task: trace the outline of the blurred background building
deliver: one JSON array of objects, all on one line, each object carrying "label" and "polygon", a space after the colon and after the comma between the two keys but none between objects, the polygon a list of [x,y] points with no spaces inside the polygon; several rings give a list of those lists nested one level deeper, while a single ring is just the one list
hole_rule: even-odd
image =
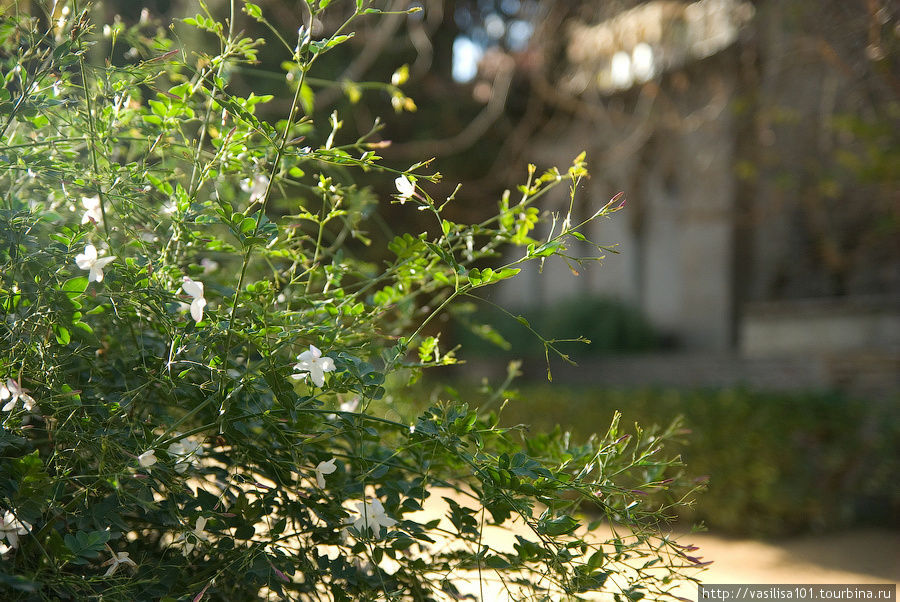
[{"label": "blurred background building", "polygon": [[[353,41],[324,56],[316,68],[337,81],[389,81],[396,67],[407,63],[410,76],[402,91],[417,102],[418,111],[396,113],[386,92],[359,100],[359,90],[348,85],[315,90],[315,105],[323,121],[337,102],[347,131],[367,132],[375,115],[387,115],[384,138],[398,141],[382,153],[401,167],[436,156],[435,168],[449,176],[433,196],[464,186],[450,210],[452,219],[472,221],[491,213],[503,189],[521,182],[525,163],[563,167],[585,149],[592,176],[579,193],[577,212],[586,218],[621,190],[628,201],[623,211],[592,226],[592,239],[615,247],[602,264],[572,270],[558,261],[503,285],[499,300],[558,330],[545,335],[566,337],[586,328],[595,345],[570,351],[592,370],[560,371],[560,378],[591,378],[607,384],[749,385],[766,388],[838,388],[879,395],[900,391],[900,7],[886,0],[568,0],[386,0],[379,5],[396,11],[419,6],[423,11],[364,19]],[[234,85],[276,95],[268,109],[280,116],[290,95],[281,67],[282,49],[274,42],[260,50],[260,64],[231,74]],[[174,18],[192,15],[198,8],[190,0],[113,1],[102,3],[109,19]],[[304,0],[258,0],[264,15],[290,33],[303,24],[319,35],[336,27],[352,4],[332,10],[331,22],[305,23]],[[396,207],[381,207],[385,222],[424,230],[432,225]],[[469,318],[456,321],[456,338],[464,341],[473,323]],[[227,16],[228,1],[208,1],[212,13]],[[240,25],[264,38],[267,30],[248,19]],[[389,194],[384,182],[372,181],[376,193]],[[563,196],[542,208],[559,210]]]},{"label": "blurred background building", "polygon": [[[608,384],[724,385],[742,382],[766,388],[842,388],[871,394],[900,390],[900,201],[898,148],[898,30],[896,9],[876,2],[742,2],[729,0],[659,1],[548,6],[527,51],[537,54],[519,67],[529,74],[528,93],[540,96],[551,113],[535,130],[528,147],[540,165],[564,164],[578,149],[586,149],[593,166],[580,217],[587,217],[619,191],[626,192],[627,207],[611,220],[594,223],[593,239],[617,245],[621,253],[576,274],[561,262],[507,283],[501,297],[507,304],[537,303],[551,311],[562,298],[606,296],[640,309],[659,334],[667,353],[636,358],[607,358],[592,365],[591,377]],[[500,62],[486,53],[482,73]]]}]

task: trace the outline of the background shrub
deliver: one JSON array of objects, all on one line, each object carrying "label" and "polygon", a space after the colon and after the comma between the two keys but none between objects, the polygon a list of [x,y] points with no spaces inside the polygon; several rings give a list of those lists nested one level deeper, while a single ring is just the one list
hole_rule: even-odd
[{"label": "background shrub", "polygon": [[[561,352],[582,356],[615,353],[636,353],[656,350],[662,347],[664,338],[635,307],[614,299],[592,297],[588,298],[576,297],[538,308],[514,310],[513,315],[524,317],[532,329],[546,337],[560,340],[556,345]],[[468,304],[455,308],[455,338],[470,356],[497,356],[513,358],[544,356],[544,348],[539,338],[508,312],[493,306]]]},{"label": "background shrub", "polygon": [[507,392],[511,399],[503,413],[504,424],[526,424],[538,431],[560,425],[577,437],[586,435],[612,411],[622,411],[623,424],[664,425],[681,415],[686,431],[676,447],[695,476],[708,476],[708,486],[692,506],[680,506],[677,513],[686,523],[701,521],[716,532],[777,537],[800,533],[833,530],[855,525],[899,526],[900,498],[894,477],[900,469],[900,411],[896,400],[863,400],[835,393],[770,393],[738,388],[718,390],[611,389],[531,384],[517,392]]}]

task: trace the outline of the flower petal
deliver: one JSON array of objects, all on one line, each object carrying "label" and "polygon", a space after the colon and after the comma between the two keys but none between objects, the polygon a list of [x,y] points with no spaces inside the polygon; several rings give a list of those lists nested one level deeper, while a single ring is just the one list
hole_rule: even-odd
[{"label": "flower petal", "polygon": [[185,293],[196,299],[204,297],[204,287],[202,282],[195,281],[184,275],[182,287]]},{"label": "flower petal", "polygon": [[96,248],[91,244],[86,245],[83,253],[81,256],[87,260],[92,262],[97,259],[98,255]]},{"label": "flower petal", "polygon": [[24,394],[19,395],[23,402],[23,406],[24,410],[30,412],[34,410],[36,406],[36,402],[32,397],[28,395],[23,393]]},{"label": "flower petal", "polygon": [[406,200],[415,193],[415,186],[412,180],[410,180],[406,175],[401,175],[395,179],[394,183],[402,200]]},{"label": "flower petal", "polygon": [[139,464],[143,467],[147,468],[155,464],[157,461],[154,450],[148,450],[139,455],[138,458]]},{"label": "flower petal", "polygon": [[195,322],[202,322],[203,318],[203,314],[204,308],[207,303],[204,297],[194,298],[190,306],[191,315]]},{"label": "flower petal", "polygon": [[335,463],[337,459],[333,458],[328,461],[321,462],[317,465],[316,470],[324,474],[331,474],[336,471],[336,467]]},{"label": "flower petal", "polygon": [[118,257],[115,256],[108,256],[106,257],[102,257],[95,260],[93,266],[102,269],[108,264],[113,261]]}]

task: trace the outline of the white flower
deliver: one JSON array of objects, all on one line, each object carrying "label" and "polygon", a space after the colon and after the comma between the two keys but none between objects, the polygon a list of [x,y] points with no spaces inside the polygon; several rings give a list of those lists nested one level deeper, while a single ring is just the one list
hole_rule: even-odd
[{"label": "white flower", "polygon": [[5,511],[0,519],[0,542],[5,538],[9,543],[8,549],[14,549],[18,547],[19,540],[19,536],[26,534],[31,531],[32,526],[28,523],[24,521],[20,521],[10,510]]},{"label": "white flower", "polygon": [[190,308],[191,315],[195,322],[201,322],[203,319],[203,310],[207,303],[204,297],[204,287],[202,282],[192,280],[192,279],[184,275],[182,289],[193,298]]},{"label": "white flower", "polygon": [[269,178],[264,175],[258,175],[251,179],[245,179],[241,181],[241,189],[250,193],[249,201],[251,205],[256,202],[262,199],[269,185]]},{"label": "white flower", "polygon": [[184,542],[183,555],[188,556],[200,541],[208,541],[208,537],[204,531],[208,518],[200,516],[196,520],[194,528],[192,532],[184,536]]},{"label": "white flower", "polygon": [[177,473],[181,474],[185,472],[190,465],[197,463],[197,458],[201,453],[201,445],[196,442],[185,440],[174,442],[166,449],[169,455],[177,459],[174,468]]},{"label": "white flower", "polygon": [[154,465],[157,461],[155,454],[155,450],[150,450],[146,451],[138,456],[138,461],[140,465],[145,468],[148,468]]},{"label": "white flower", "polygon": [[89,270],[89,282],[95,281],[100,283],[104,277],[103,268],[112,261],[116,259],[116,256],[103,257],[99,257],[96,248],[91,244],[86,245],[83,253],[76,255],[75,261],[79,268],[85,270]]},{"label": "white flower", "polygon": [[95,195],[94,197],[82,197],[81,202],[85,211],[82,217],[82,224],[85,224],[89,222],[102,223],[103,215],[99,196]]},{"label": "white flower", "polygon": [[121,552],[115,553],[110,550],[112,554],[111,558],[100,565],[109,567],[104,575],[106,577],[112,576],[117,570],[120,565],[125,565],[137,568],[137,564],[133,560],[129,558],[129,552]]},{"label": "white flower", "polygon": [[405,175],[401,175],[395,179],[394,183],[398,191],[398,197],[401,204],[405,203],[407,200],[415,194],[415,183]]},{"label": "white flower", "polygon": [[17,382],[11,378],[7,378],[5,385],[0,381],[0,401],[11,399],[2,408],[2,412],[8,412],[13,410],[19,399],[22,400],[25,411],[32,411],[35,407],[35,400],[25,392]]},{"label": "white flower", "polygon": [[357,529],[358,533],[364,534],[367,528],[371,528],[373,532],[376,536],[380,536],[381,528],[390,528],[398,522],[385,514],[383,506],[377,498],[369,502],[367,500],[356,504],[359,517],[351,521],[352,526]]},{"label": "white flower", "polygon": [[200,263],[203,268],[203,274],[207,275],[215,271],[219,268],[219,263],[214,260],[207,258],[203,258]]},{"label": "white flower", "polygon": [[331,474],[336,471],[335,458],[333,458],[328,461],[323,461],[318,464],[315,469],[315,473],[318,487],[321,489],[325,487],[325,475]]},{"label": "white flower", "polygon": [[[342,412],[349,413],[355,413],[358,408],[360,403],[360,399],[357,396],[347,401],[341,402],[338,409]],[[328,420],[337,420],[337,414],[331,413],[326,416]]]},{"label": "white flower", "polygon": [[341,403],[339,407],[340,411],[345,412],[355,412],[360,404],[360,400],[357,396],[352,399]]},{"label": "white flower", "polygon": [[296,379],[302,379],[310,376],[314,384],[319,387],[323,387],[325,381],[324,374],[335,369],[334,361],[328,357],[322,357],[321,351],[311,344],[309,350],[304,352],[297,356],[299,362],[293,366],[295,371],[309,374],[296,374],[291,376]]}]

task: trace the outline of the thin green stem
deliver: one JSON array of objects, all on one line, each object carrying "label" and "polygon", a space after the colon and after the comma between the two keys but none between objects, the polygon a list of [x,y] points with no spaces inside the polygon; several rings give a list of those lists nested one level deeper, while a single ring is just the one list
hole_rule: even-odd
[{"label": "thin green stem", "polygon": [[[314,63],[319,55],[315,54],[311,56],[301,70],[301,75],[296,88],[288,115],[272,165],[255,224],[250,239],[256,238],[263,218],[266,213],[271,198],[272,188],[280,168],[280,164],[289,141],[289,136],[293,127],[295,115],[301,106],[300,101],[301,94],[307,73]],[[228,356],[230,353],[234,330],[234,320],[236,316],[239,300],[252,254],[256,246],[256,242],[248,242],[246,247],[242,261],[238,282],[231,305],[228,330],[223,351],[223,369],[219,387],[219,394],[222,400],[220,408],[220,415],[224,413],[226,377]],[[354,12],[337,30],[335,36],[346,27],[358,13]],[[310,23],[313,18],[311,6],[304,4],[310,12]]]},{"label": "thin green stem", "polygon": [[[88,88],[89,84],[85,65],[86,61],[83,44],[79,36],[78,40],[79,48],[79,64],[82,88],[84,95],[89,133],[89,148],[98,197],[100,201],[101,217],[107,243],[111,243],[106,208],[106,196],[99,178],[99,166],[96,147],[98,143],[94,121],[91,94]],[[78,14],[78,0],[73,0],[74,14]]]}]

